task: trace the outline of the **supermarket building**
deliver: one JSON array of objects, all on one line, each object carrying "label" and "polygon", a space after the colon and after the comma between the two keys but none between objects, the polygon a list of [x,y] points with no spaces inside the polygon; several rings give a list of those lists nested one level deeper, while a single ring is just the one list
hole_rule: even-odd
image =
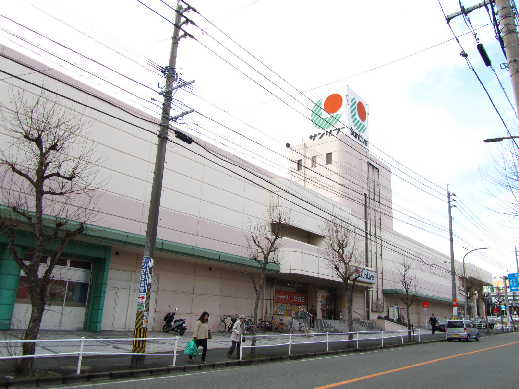
[{"label": "supermarket building", "polygon": [[[363,232],[364,262],[354,295],[354,318],[369,320],[388,315],[390,307],[400,306],[399,270],[404,258],[414,264],[419,301],[427,301],[432,312],[439,316],[452,316],[450,258],[393,230],[391,199],[391,169],[369,152],[361,137],[338,131],[314,137],[304,144],[291,146],[290,178],[280,177],[203,141],[205,148],[192,144],[168,144],[150,304],[149,329],[161,330],[164,314],[178,308],[177,317],[186,318],[190,330],[202,311],[209,311],[211,324],[217,325],[221,314],[252,314],[254,293],[251,281],[245,271],[258,275],[258,265],[247,257],[247,235],[251,224],[266,223],[267,210],[274,204],[291,215],[293,224],[283,239],[279,265],[270,264],[261,309],[262,316],[286,317],[302,308],[317,307],[318,318],[335,319],[346,315],[344,293],[340,282],[322,255],[322,222],[331,214],[350,222]],[[94,123],[87,135],[104,159],[100,174],[110,178],[99,194],[99,222],[88,226],[84,234],[69,245],[55,271],[42,328],[62,330],[83,329],[90,331],[133,330],[156,148],[157,119],[0,44],[0,94],[3,106],[9,106],[10,91],[23,91],[26,96],[41,94],[41,86],[71,98],[63,103]],[[6,235],[0,235],[0,278],[3,286],[0,304],[0,328],[24,328],[30,307],[23,274],[9,255]],[[490,273],[474,266],[467,267],[472,316],[482,315],[481,288],[492,281]],[[21,229],[17,232],[17,248],[22,255],[30,253],[34,243],[30,231]],[[420,302],[411,307],[411,321],[424,326],[427,319]],[[9,136],[2,130],[0,144],[4,147]]]}]

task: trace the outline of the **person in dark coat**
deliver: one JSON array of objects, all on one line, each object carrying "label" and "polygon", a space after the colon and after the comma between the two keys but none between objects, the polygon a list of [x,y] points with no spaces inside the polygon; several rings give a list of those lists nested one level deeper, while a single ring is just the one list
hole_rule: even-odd
[{"label": "person in dark coat", "polygon": [[434,314],[432,314],[429,320],[429,322],[431,325],[432,330],[432,334],[434,334],[436,330],[436,328],[438,321]]}]

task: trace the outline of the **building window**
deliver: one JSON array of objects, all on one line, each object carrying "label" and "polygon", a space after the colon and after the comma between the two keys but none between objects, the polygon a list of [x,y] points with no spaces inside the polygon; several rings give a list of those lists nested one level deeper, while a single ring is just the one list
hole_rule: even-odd
[{"label": "building window", "polygon": [[332,164],[332,153],[327,153],[326,156],[326,163],[327,165]]},{"label": "building window", "polygon": [[314,168],[317,166],[317,155],[316,157],[315,155],[311,157],[311,167]]},{"label": "building window", "polygon": [[299,159],[297,162],[297,170],[300,171],[302,170],[302,159]]}]

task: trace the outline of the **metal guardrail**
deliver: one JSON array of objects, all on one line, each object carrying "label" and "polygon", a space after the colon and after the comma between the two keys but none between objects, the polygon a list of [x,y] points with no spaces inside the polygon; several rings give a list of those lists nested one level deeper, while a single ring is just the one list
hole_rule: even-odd
[{"label": "metal guardrail", "polygon": [[[78,360],[76,374],[81,374],[81,368],[83,355],[141,355],[164,356],[173,356],[173,367],[176,363],[178,341],[181,337],[157,338],[144,338],[134,339],[136,338],[95,339],[82,337],[81,339],[65,339],[43,340],[23,340],[13,339],[0,341],[0,347],[5,344],[9,346],[15,343],[66,343],[70,346],[70,343],[78,342],[79,350],[75,352],[27,355],[20,355],[0,356],[0,360],[34,358],[73,356],[78,356]],[[89,352],[83,350],[86,342],[104,342],[113,341],[122,342],[126,341],[130,342],[137,341],[157,341],[159,340],[174,340],[173,353],[148,353],[148,354],[125,352],[121,353],[101,352]]]},{"label": "metal guardrail", "polygon": [[[418,336],[418,342],[421,343],[421,329],[414,330],[386,331],[362,331],[342,333],[305,333],[297,334],[261,335],[247,336],[248,340],[254,338],[259,339],[264,338],[268,339],[277,338],[279,339],[288,337],[288,342],[280,342],[251,346],[253,345],[243,345],[243,337],[240,346],[240,361],[242,358],[244,348],[255,348],[281,346],[288,345],[288,355],[291,355],[291,351],[292,345],[311,344],[326,343],[326,351],[329,351],[329,343],[350,342],[356,342],[356,348],[359,349],[359,341],[381,339],[381,346],[384,346],[384,339],[395,338],[401,337],[401,343],[404,344],[404,336],[408,336],[409,332],[411,332],[411,336]],[[322,337],[326,337],[326,340],[310,341],[297,341],[304,338]],[[356,339],[347,339],[352,335]],[[360,337],[360,335],[366,335],[371,337]]]}]

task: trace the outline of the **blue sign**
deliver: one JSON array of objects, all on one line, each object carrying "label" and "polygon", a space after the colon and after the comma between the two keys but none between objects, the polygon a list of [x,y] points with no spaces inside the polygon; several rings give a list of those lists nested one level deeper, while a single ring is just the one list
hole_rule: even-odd
[{"label": "blue sign", "polygon": [[519,273],[510,273],[512,274],[508,274],[508,277],[510,289],[511,292],[519,292]]}]

